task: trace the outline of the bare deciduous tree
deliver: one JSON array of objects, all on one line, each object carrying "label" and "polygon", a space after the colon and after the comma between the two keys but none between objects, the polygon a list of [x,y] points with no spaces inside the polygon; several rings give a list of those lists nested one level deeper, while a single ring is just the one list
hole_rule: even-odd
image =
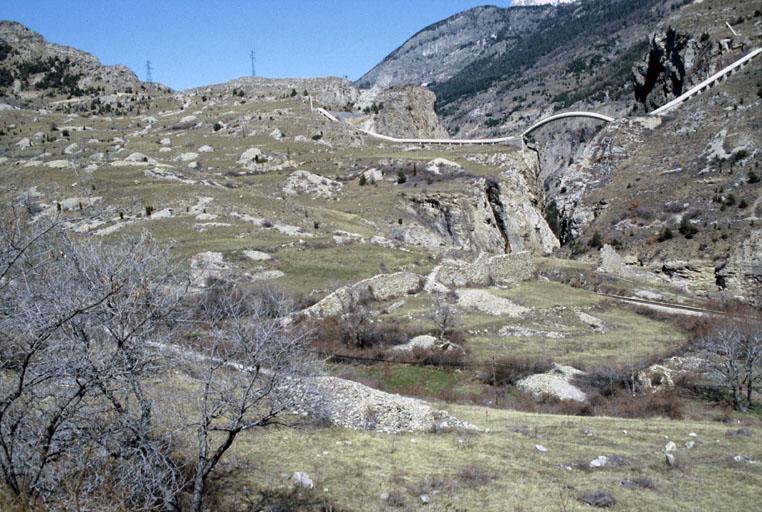
[{"label": "bare deciduous tree", "polygon": [[711,375],[720,383],[730,391],[733,405],[736,409],[745,411],[752,405],[753,393],[758,392],[762,383],[762,323],[751,320],[742,324],[738,321],[724,321],[715,326],[709,333],[700,340],[699,347],[707,354],[706,361],[707,367]]},{"label": "bare deciduous tree", "polygon": [[[7,487],[27,505],[55,499],[69,504],[70,508],[79,509],[86,497],[94,499],[94,492],[107,478],[132,509],[155,508],[159,503],[169,507],[178,489],[177,473],[166,456],[166,440],[156,437],[151,428],[152,407],[141,384],[145,376],[155,371],[158,362],[147,344],[161,341],[168,332],[166,322],[177,303],[177,295],[168,292],[170,281],[165,269],[166,255],[150,237],[145,236],[110,248],[91,241],[80,242],[67,236],[58,224],[43,220],[31,225],[24,216],[14,216],[0,227],[0,473]],[[110,466],[116,469],[110,472],[99,471]]]},{"label": "bare deciduous tree", "polygon": [[438,337],[440,341],[447,341],[447,335],[457,328],[460,322],[459,314],[457,309],[447,296],[437,296],[430,314],[430,318],[434,322]]},{"label": "bare deciduous tree", "polygon": [[[306,334],[287,327],[273,310],[272,295],[267,305],[257,299],[244,303],[252,298],[238,292],[231,284],[226,289],[215,291],[215,300],[203,302],[201,317],[206,340],[202,349],[205,356],[199,371],[198,420],[196,425],[197,451],[191,485],[192,491],[191,508],[192,512],[200,512],[208,477],[241,432],[266,426],[277,421],[278,416],[296,405],[311,385],[318,368],[317,363],[307,350],[308,338]],[[282,313],[290,311],[290,306],[283,299],[279,307]]]}]

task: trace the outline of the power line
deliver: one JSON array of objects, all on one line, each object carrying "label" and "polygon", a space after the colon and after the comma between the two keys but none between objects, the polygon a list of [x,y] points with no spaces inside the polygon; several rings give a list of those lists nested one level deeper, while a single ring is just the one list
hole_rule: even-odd
[{"label": "power line", "polygon": [[148,83],[152,83],[153,81],[152,76],[152,72],[153,68],[150,60],[146,60],[146,82]]},{"label": "power line", "polygon": [[256,61],[256,53],[254,49],[253,48],[250,52],[251,66],[251,75],[252,77],[256,76],[256,69],[255,65]]}]

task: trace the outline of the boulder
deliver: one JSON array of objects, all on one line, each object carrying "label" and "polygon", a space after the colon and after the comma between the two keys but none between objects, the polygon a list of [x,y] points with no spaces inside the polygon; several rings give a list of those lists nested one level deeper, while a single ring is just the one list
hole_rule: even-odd
[{"label": "boulder", "polygon": [[440,345],[438,338],[430,335],[421,335],[413,338],[406,343],[392,347],[391,350],[396,351],[404,351],[409,352],[418,349],[423,349],[425,350],[432,349]]},{"label": "boulder", "polygon": [[545,395],[549,395],[562,400],[572,400],[578,402],[587,402],[587,395],[572,383],[573,379],[585,373],[572,367],[555,364],[552,369],[545,373],[531,375],[520,380],[516,383],[516,387],[521,390],[530,394],[537,399]]},{"label": "boulder", "polygon": [[212,146],[208,145],[203,145],[197,149],[198,153],[209,153],[214,151],[214,149]]},{"label": "boulder", "polygon": [[182,153],[175,158],[176,161],[186,162],[190,162],[195,160],[198,158],[198,154],[194,152],[184,152],[186,153]]},{"label": "boulder", "polygon": [[306,171],[299,170],[292,173],[287,179],[283,187],[283,192],[287,195],[293,196],[305,194],[310,194],[315,199],[331,199],[336,198],[343,188],[343,184],[337,181]]},{"label": "boulder", "polygon": [[495,295],[486,290],[474,289],[457,290],[458,301],[457,304],[461,308],[475,311],[486,314],[495,316],[520,317],[530,310],[514,303],[507,299]]},{"label": "boulder", "polygon": [[240,159],[239,157],[238,163],[244,165],[249,163],[262,156],[262,151],[258,148],[249,148],[241,154]]}]

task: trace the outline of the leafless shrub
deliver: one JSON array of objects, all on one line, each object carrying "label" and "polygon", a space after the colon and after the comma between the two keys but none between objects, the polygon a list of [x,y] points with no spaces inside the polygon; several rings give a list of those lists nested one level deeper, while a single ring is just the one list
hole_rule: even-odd
[{"label": "leafless shrub", "polygon": [[228,287],[219,294],[217,301],[202,306],[201,319],[207,342],[198,376],[201,391],[198,397],[199,415],[196,424],[197,449],[191,485],[192,495],[190,509],[195,512],[202,510],[202,501],[209,476],[241,432],[270,425],[282,414],[290,409],[309,391],[314,376],[319,370],[317,363],[308,351],[309,338],[308,333],[287,328],[280,319],[269,316],[260,302],[246,308],[241,305],[244,295]]},{"label": "leafless shrub", "polygon": [[435,299],[434,304],[429,316],[435,326],[438,338],[441,340],[446,340],[448,335],[460,324],[460,319],[458,311],[452,302],[452,297],[439,295]]},{"label": "leafless shrub", "polygon": [[705,355],[708,372],[719,383],[730,392],[732,403],[735,409],[745,411],[752,406],[753,393],[760,391],[762,382],[762,323],[751,319],[745,323],[735,320],[724,320],[719,322],[704,336],[698,340],[697,346]]},{"label": "leafless shrub", "polygon": [[27,224],[27,219],[13,215],[0,226],[0,452],[0,471],[10,492],[30,505],[54,499],[64,503],[91,506],[103,497],[99,490],[110,485],[129,509],[138,510],[172,505],[180,486],[175,468],[166,455],[171,444],[151,429],[152,406],[143,389],[143,380],[159,368],[160,361],[149,348],[168,336],[179,299],[166,268],[166,254],[148,235],[110,247],[90,241],[86,243],[70,238],[56,223]]},{"label": "leafless shrub", "polygon": [[547,372],[553,365],[552,361],[546,358],[538,358],[518,356],[505,356],[483,364],[479,370],[478,377],[483,382],[495,386],[513,385],[524,377],[534,374]]}]

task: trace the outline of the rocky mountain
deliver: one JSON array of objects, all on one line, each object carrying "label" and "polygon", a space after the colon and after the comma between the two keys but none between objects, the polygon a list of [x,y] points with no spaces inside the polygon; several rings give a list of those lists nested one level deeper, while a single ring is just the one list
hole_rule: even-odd
[{"label": "rocky mountain", "polygon": [[[12,21],[0,21],[0,98],[12,104],[51,104],[59,100],[58,106],[76,110],[106,111],[129,108],[130,104],[145,103],[145,96],[154,91],[169,90],[157,84],[145,84],[127,67],[121,65],[105,66],[93,55],[77,49],[48,42],[43,37],[22,24]],[[144,98],[138,97],[139,92]]]},{"label": "rocky mountain", "polygon": [[[529,142],[539,156],[540,197],[548,222],[562,243],[562,255],[580,258],[605,242],[661,278],[674,279],[707,291],[726,286],[736,294],[752,298],[759,279],[760,257],[744,258],[758,253],[760,188],[758,178],[760,84],[759,66],[736,76],[673,113],[665,120],[640,117],[679,95],[760,44],[761,13],[744,2],[717,3],[590,1],[579,4],[528,8],[479,8],[456,15],[418,33],[359,81],[360,85],[373,85],[373,80],[404,80],[425,54],[429,68],[447,70],[438,76],[412,74],[411,80],[432,80],[427,86],[438,95],[437,109],[449,131],[462,137],[512,133],[541,117],[563,110],[583,110],[607,113],[621,120],[606,126],[591,120],[569,120],[542,128],[531,135]],[[482,35],[466,21],[490,15],[497,34],[501,17],[514,15],[514,25],[531,20],[514,46],[507,43],[498,51],[477,47]],[[452,59],[453,41],[471,49]],[[736,28],[736,35],[727,28],[726,21]],[[457,37],[471,37],[469,46]],[[498,35],[493,41],[498,45],[504,40]]]},{"label": "rocky mountain", "polygon": [[496,58],[509,48],[514,47],[517,41],[536,30],[542,20],[552,13],[552,9],[536,8],[523,8],[507,9],[490,6],[485,6],[468,10],[427,27],[412,37],[356,82],[360,88],[383,87],[411,84],[426,84],[445,83],[481,56]]},{"label": "rocky mountain", "polygon": [[662,18],[685,1],[590,0],[582,3],[505,8],[480,7],[466,11],[428,27],[412,37],[357,82],[360,87],[407,83],[424,83],[437,94],[437,111],[451,134],[463,136],[492,135],[513,131],[541,116],[565,108],[606,104],[605,111],[612,113],[627,112],[632,106],[632,84],[628,77],[631,66],[640,61],[648,46],[648,40],[642,36],[651,32]]}]

